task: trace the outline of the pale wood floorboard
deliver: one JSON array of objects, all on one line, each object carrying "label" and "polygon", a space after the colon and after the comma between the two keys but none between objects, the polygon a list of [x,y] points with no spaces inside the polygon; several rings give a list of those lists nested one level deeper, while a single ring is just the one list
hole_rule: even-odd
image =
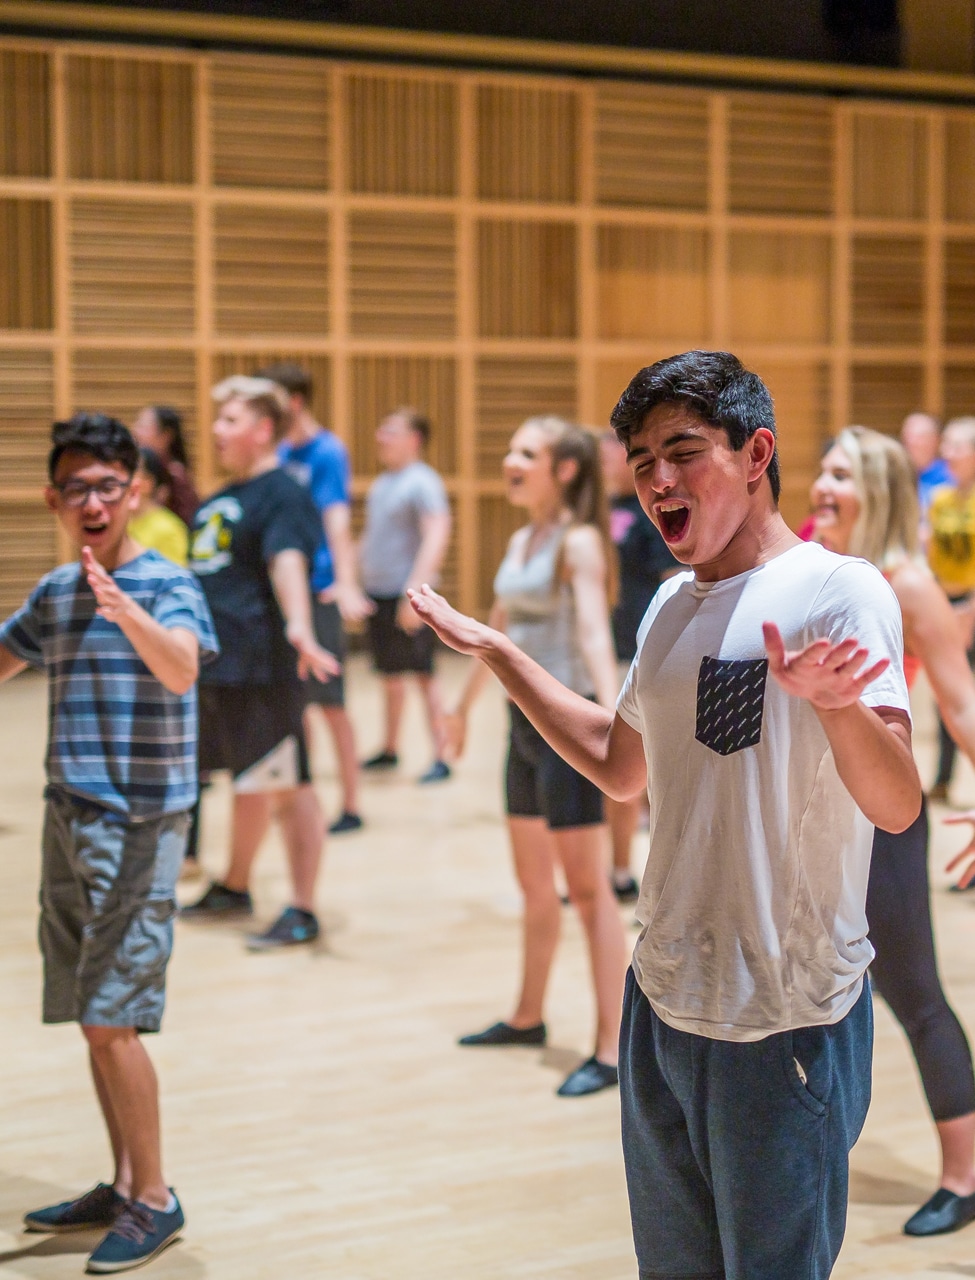
[{"label": "pale wood floorboard", "polygon": [[[581,936],[569,912],[548,1009],[553,1047],[539,1051],[461,1051],[454,1038],[505,1014],[516,977],[519,918],[500,819],[502,702],[493,690],[477,711],[469,756],[448,785],[421,789],[412,780],[429,762],[418,707],[411,705],[404,765],[396,775],[365,783],[362,804],[369,828],[331,842],[319,894],[328,939],[320,948],[277,955],[245,955],[237,927],[179,925],[164,1034],[149,1043],[163,1084],[167,1169],[187,1208],[187,1236],[147,1272],[161,1280],[334,1277],[338,1280],[497,1280],[632,1280],[634,1274],[618,1139],[618,1101],[614,1092],[576,1101],[553,1097],[561,1076],[590,1048],[591,1014]],[[79,1274],[92,1238],[24,1236],[18,1231],[22,1211],[77,1191],[108,1173],[107,1156],[76,1028],[42,1028],[38,1018],[39,964],[34,937],[45,715],[43,682],[25,676],[0,693],[0,1275],[54,1280]],[[878,1012],[875,1100],[854,1163],[849,1232],[836,1276],[842,1280],[975,1275],[975,1229],[932,1242],[907,1241],[899,1224],[933,1188],[936,1152],[913,1068],[897,1027],[881,1007]],[[940,868],[955,837],[938,831],[933,859],[937,923],[944,980],[966,1025],[975,1026],[975,982],[972,975],[975,901],[946,894]],[[379,702],[375,681],[355,660],[350,701],[364,754],[378,746]],[[274,839],[260,860],[255,888],[261,920],[272,915],[287,893],[280,848]],[[218,785],[208,800],[204,836],[206,863],[217,873],[223,864],[228,792]],[[330,751],[323,737],[317,744],[321,790],[334,813],[336,790]],[[927,776],[932,752],[930,713],[922,692],[918,741]],[[965,764],[957,792],[975,802],[975,780]],[[456,686],[461,664],[447,660],[445,679]]]}]

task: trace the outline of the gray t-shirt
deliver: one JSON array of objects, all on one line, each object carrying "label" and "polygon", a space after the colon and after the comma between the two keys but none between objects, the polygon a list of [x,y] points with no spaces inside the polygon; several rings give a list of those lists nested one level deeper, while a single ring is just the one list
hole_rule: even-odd
[{"label": "gray t-shirt", "polygon": [[362,581],[365,592],[382,599],[400,596],[406,585],[422,539],[421,522],[425,516],[441,514],[450,511],[447,496],[441,477],[426,463],[418,460],[399,470],[384,472],[372,483],[367,496],[366,519],[360,554]]},{"label": "gray t-shirt", "polygon": [[661,1020],[678,1029],[726,1041],[753,1041],[777,1032],[840,1021],[857,1000],[873,950],[868,940],[865,904],[873,829],[839,778],[826,735],[809,701],[787,694],[768,672],[761,626],[765,620],[777,623],[788,651],[820,639],[856,638],[870,650],[867,665],[886,655],[891,666],[867,688],[861,700],[868,706],[910,709],[904,677],[901,613],[895,597],[879,571],[865,562],[805,543],[744,574],[709,585],[687,572],[664,582],[648,609],[638,636],[638,650],[617,705],[620,716],[642,735],[647,758],[651,821],[649,855],[637,912],[642,928],[633,956],[636,978]]}]

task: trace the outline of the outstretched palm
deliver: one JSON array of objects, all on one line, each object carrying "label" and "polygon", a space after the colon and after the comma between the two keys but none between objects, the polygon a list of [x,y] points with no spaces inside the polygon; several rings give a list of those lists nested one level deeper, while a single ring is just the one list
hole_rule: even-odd
[{"label": "outstretched palm", "polygon": [[459,652],[476,656],[484,647],[484,642],[491,631],[485,625],[453,608],[447,601],[427,584],[423,584],[418,590],[408,589],[407,595],[413,608],[421,619],[429,625],[446,644]]},{"label": "outstretched palm", "polygon": [[805,699],[821,710],[837,710],[857,702],[868,685],[888,667],[890,659],[884,658],[863,669],[870,652],[853,637],[835,644],[824,638],[815,641],[801,650],[787,651],[778,628],[774,623],[767,622],[762,625],[770,672],[786,692]]}]

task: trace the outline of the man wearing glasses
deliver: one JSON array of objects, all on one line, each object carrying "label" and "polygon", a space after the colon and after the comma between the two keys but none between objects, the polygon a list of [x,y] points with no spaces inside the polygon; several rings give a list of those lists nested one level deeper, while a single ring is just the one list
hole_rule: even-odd
[{"label": "man wearing glasses", "polygon": [[85,1035],[95,1087],[116,1161],[113,1177],[76,1199],[33,1211],[24,1218],[28,1231],[49,1232],[103,1228],[107,1233],[88,1261],[88,1272],[109,1273],[141,1265],[174,1240],[183,1226],[183,1212],[161,1169],[157,1081],[139,1034],[158,1031],[164,1006],[166,969],[172,945],[175,887],[196,794],[197,707],[195,687],[199,666],[219,648],[207,606],[194,576],[134,541],[126,527],[137,499],[138,448],[122,423],[100,414],[81,414],[53,426],[46,502],[81,557],[45,575],[20,610],[0,626],[0,682],[30,665],[47,669],[50,685],[48,780],[42,854],[40,938],[44,964],[43,1020],[50,1023],[77,1021]]}]

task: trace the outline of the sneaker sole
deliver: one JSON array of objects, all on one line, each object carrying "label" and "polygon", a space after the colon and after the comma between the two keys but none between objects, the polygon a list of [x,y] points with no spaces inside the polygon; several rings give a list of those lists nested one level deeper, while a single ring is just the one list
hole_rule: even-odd
[{"label": "sneaker sole", "polygon": [[166,1249],[180,1239],[183,1228],[181,1227],[157,1246],[155,1250],[136,1261],[96,1263],[88,1262],[85,1269],[86,1274],[111,1274],[138,1268],[150,1262]]},{"label": "sneaker sole", "polygon": [[245,944],[247,951],[258,952],[286,949],[299,946],[309,946],[318,940],[319,934],[311,937],[299,939],[265,941],[259,938],[249,939]]}]

